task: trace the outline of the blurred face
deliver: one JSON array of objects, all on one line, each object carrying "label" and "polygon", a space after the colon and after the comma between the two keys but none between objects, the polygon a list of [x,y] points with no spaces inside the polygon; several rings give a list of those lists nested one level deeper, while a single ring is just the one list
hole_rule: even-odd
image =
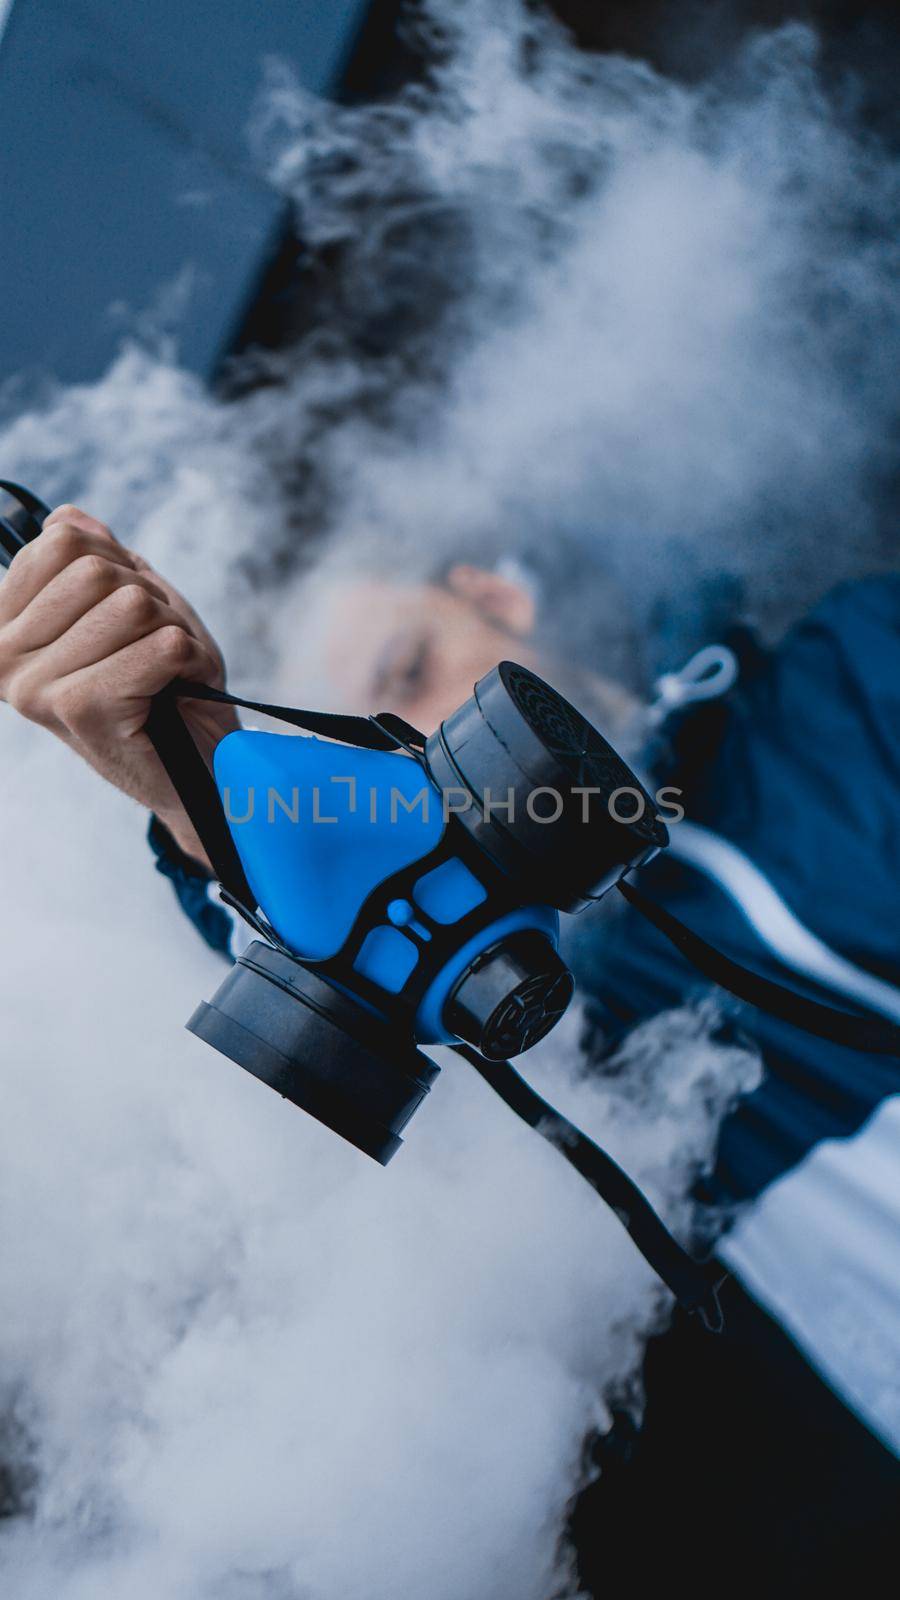
[{"label": "blurred face", "polygon": [[442,585],[403,584],[367,579],[342,585],[333,595],[326,624],[321,664],[333,698],[346,708],[366,712],[393,711],[427,734],[433,731],[444,717],[470,696],[474,683],[502,659],[511,657],[531,666],[537,663],[529,639],[534,623],[534,602],[523,586],[472,566],[453,567]]}]

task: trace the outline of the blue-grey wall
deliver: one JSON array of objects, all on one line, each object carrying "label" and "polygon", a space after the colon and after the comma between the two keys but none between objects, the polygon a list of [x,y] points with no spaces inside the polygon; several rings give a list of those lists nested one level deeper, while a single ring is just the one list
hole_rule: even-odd
[{"label": "blue-grey wall", "polygon": [[290,60],[303,85],[325,95],[337,87],[369,5],[367,0],[14,0],[0,47],[0,377],[41,368],[69,381],[95,377],[109,362],[128,323],[154,305],[161,291],[178,282],[188,285],[185,312],[179,323],[179,354],[186,365],[208,377],[230,342],[282,226],[282,201],[248,165],[245,129],[267,54]]}]

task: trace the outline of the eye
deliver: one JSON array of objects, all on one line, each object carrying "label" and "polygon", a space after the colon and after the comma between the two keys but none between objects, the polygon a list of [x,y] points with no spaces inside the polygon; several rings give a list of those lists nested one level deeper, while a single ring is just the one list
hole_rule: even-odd
[{"label": "eye", "polygon": [[421,690],[427,679],[430,651],[430,642],[427,634],[418,632],[393,639],[384,652],[375,675],[375,697],[382,696],[386,699],[402,700]]},{"label": "eye", "polygon": [[425,680],[428,657],[428,641],[423,638],[418,643],[409,658],[398,672],[396,682],[406,691],[419,688]]}]

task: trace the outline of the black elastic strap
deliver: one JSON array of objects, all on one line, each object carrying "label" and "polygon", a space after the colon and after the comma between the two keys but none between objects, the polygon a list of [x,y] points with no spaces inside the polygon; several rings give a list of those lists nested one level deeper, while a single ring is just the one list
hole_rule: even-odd
[{"label": "black elastic strap", "polygon": [[697,1261],[675,1240],[638,1186],[605,1151],[546,1101],[518,1074],[509,1061],[489,1061],[468,1045],[456,1045],[454,1050],[471,1064],[510,1109],[557,1148],[616,1215],[647,1262],[687,1311],[697,1314],[709,1331],[720,1332],[724,1323],[716,1291],[727,1275],[718,1263]]},{"label": "black elastic strap", "polygon": [[737,997],[777,1018],[833,1043],[873,1054],[900,1056],[900,1027],[885,1018],[850,1013],[826,1006],[747,969],[720,952],[683,924],[667,910],[623,879],[617,885],[625,899],[649,921],[704,975]]},{"label": "black elastic strap", "polygon": [[206,853],[215,876],[231,897],[249,912],[253,911],[256,901],[248,882],[229,828],[214,779],[179,711],[173,695],[173,687],[154,696],[145,730]]},{"label": "black elastic strap", "polygon": [[375,750],[394,750],[406,742],[422,744],[423,736],[393,713],[381,713],[377,719],[365,716],[298,709],[247,700],[200,683],[176,680],[168,690],[177,697],[200,699],[254,711],[277,719],[311,733],[315,733],[336,741]]}]

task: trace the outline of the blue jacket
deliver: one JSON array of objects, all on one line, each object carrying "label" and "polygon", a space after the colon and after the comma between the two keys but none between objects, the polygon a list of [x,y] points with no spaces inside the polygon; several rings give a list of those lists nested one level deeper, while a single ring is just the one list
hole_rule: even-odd
[{"label": "blue jacket", "polygon": [[[779,652],[757,664],[726,700],[693,712],[675,736],[672,760],[660,780],[683,788],[686,815],[738,845],[771,880],[801,922],[854,963],[900,986],[900,576],[862,581],[837,590],[789,635]],[[900,1092],[900,1062],[840,1048],[744,1006],[738,1024],[761,1048],[766,1075],[722,1125],[716,1166],[705,1192],[715,1202],[731,1204],[757,1195],[783,1173],[798,1164],[818,1141],[855,1133],[885,1097]],[[637,916],[627,916],[593,950],[589,980],[604,1027],[614,1033],[698,991],[703,981],[663,936]],[[721,892],[695,870],[663,855],[642,876],[640,885],[707,940],[742,962],[782,982],[786,974]]]}]

